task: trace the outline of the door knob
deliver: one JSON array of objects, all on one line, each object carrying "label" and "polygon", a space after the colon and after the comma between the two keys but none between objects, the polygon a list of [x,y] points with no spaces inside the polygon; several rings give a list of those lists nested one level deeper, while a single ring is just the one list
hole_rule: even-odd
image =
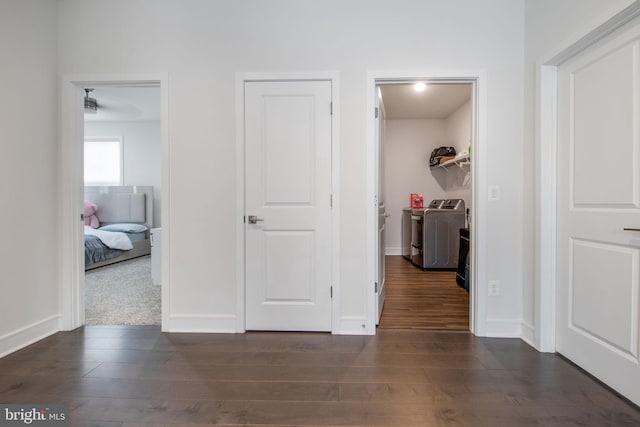
[{"label": "door knob", "polygon": [[256,217],[258,216],[253,215],[249,215],[248,218],[248,223],[251,224],[257,224],[257,222],[263,221],[263,219]]}]

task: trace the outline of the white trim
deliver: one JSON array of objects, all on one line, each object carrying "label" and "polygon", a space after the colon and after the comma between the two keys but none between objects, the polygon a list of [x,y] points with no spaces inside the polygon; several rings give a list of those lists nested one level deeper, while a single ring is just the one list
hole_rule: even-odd
[{"label": "white trim", "polygon": [[19,350],[47,337],[56,333],[60,330],[60,315],[54,315],[32,324],[11,332],[0,337],[0,358]]},{"label": "white trim", "polygon": [[237,320],[235,315],[169,315],[169,321],[170,327],[163,331],[165,332],[196,333],[235,333]]},{"label": "white trim", "polygon": [[556,67],[552,66],[540,67],[538,77],[541,84],[541,90],[539,94],[539,108],[536,113],[536,120],[539,124],[539,130],[535,147],[535,157],[537,164],[538,176],[535,182],[535,204],[540,207],[535,220],[536,234],[534,238],[535,268],[534,286],[536,287],[534,305],[535,320],[534,347],[543,352],[555,352],[556,296],[556,207],[557,151],[556,119],[557,109]]},{"label": "white trim", "polygon": [[604,39],[613,33],[619,30],[628,24],[633,24],[633,21],[640,17],[640,1],[637,0],[621,11],[618,6],[612,6],[611,8],[591,22],[587,23],[582,29],[563,41],[563,43],[558,44],[556,48],[546,55],[545,54],[543,63],[547,65],[558,65],[566,61],[572,57]]},{"label": "white trim", "polygon": [[245,167],[244,124],[244,82],[247,77],[242,73],[236,73],[236,111],[235,115],[236,121],[235,164],[235,220],[234,224],[235,238],[235,256],[236,262],[235,275],[236,297],[236,332],[242,332],[246,331],[245,324],[245,243],[244,209],[245,187],[244,183]]},{"label": "white trim", "polygon": [[535,228],[535,269],[534,294],[536,295],[534,308],[535,322],[534,344],[539,351],[554,352],[556,348],[556,232],[557,141],[556,137],[557,119],[557,68],[563,63],[589,47],[605,39],[625,26],[635,24],[640,18],[640,1],[636,1],[629,6],[616,14],[611,10],[596,23],[591,23],[582,31],[578,37],[574,37],[537,61],[536,70],[538,88],[535,111],[536,117],[536,169],[538,174],[536,178],[535,201],[538,207]]},{"label": "white trim", "polygon": [[531,346],[535,348],[535,330],[534,326],[527,322],[523,321],[522,320],[521,329],[521,339]]},{"label": "white trim", "polygon": [[341,107],[340,76],[338,72],[330,72],[332,91],[332,290],[333,294],[332,307],[332,333],[338,333],[336,324],[340,324],[341,312],[341,254],[341,184],[341,146],[340,141],[341,119]]},{"label": "white trim", "polygon": [[170,195],[171,181],[171,155],[170,132],[169,99],[169,75],[165,73],[160,76],[161,112],[161,118],[160,122],[161,128],[161,207],[162,229],[161,272],[161,329],[163,332],[171,327],[170,317],[171,309],[171,286],[172,282],[171,273],[171,252],[172,230],[170,225],[171,211]]},{"label": "white trim", "polygon": [[338,71],[321,71],[317,72],[256,72],[236,73],[236,127],[235,166],[236,170],[235,179],[235,243],[236,265],[235,273],[236,293],[236,319],[235,332],[245,332],[245,259],[244,212],[245,179],[244,116],[244,83],[251,81],[330,81],[332,94],[332,128],[331,132],[332,140],[332,170],[331,174],[333,203],[332,212],[332,285],[333,289],[332,310],[332,333],[339,333],[341,290],[340,282],[341,250],[341,230],[340,163],[340,76]]},{"label": "white trim", "polygon": [[375,300],[376,296],[373,284],[376,276],[376,262],[378,232],[376,194],[377,196],[376,161],[378,148],[375,139],[375,108],[376,84],[410,82],[418,80],[454,83],[473,83],[473,124],[472,153],[475,153],[471,167],[472,181],[472,201],[471,212],[473,232],[470,245],[471,263],[470,330],[476,335],[485,337],[487,333],[486,321],[486,304],[487,292],[486,287],[487,255],[486,251],[487,197],[486,191],[487,185],[487,74],[485,70],[470,70],[450,69],[448,70],[388,70],[367,72],[367,102],[366,106],[367,122],[367,139],[366,156],[367,168],[366,218],[366,263],[365,296],[368,333],[375,334]]},{"label": "white trim", "polygon": [[488,337],[507,338],[522,338],[522,322],[520,318],[515,319],[486,319],[486,330],[484,336]]},{"label": "white trim", "polygon": [[386,247],[385,250],[385,255],[393,256],[397,256],[402,255],[402,248],[400,247]]},{"label": "white trim", "polygon": [[84,325],[84,274],[83,233],[80,215],[83,211],[83,177],[82,162],[84,135],[83,86],[160,86],[161,98],[161,148],[162,152],[161,169],[161,189],[163,229],[162,275],[162,329],[167,330],[170,310],[170,240],[171,235],[170,218],[170,179],[169,168],[170,162],[168,96],[168,73],[155,73],[151,74],[110,75],[101,74],[75,75],[64,75],[61,80],[60,171],[59,175],[61,226],[60,258],[62,291],[61,292],[61,330],[71,330]]},{"label": "white trim", "polygon": [[84,324],[84,310],[81,309],[84,297],[84,260],[80,250],[83,239],[82,224],[80,215],[83,211],[83,178],[82,164],[83,148],[83,103],[82,88],[76,85],[73,78],[64,75],[61,85],[60,163],[59,176],[61,224],[60,252],[61,278],[61,330],[72,330]]},{"label": "white trim", "polygon": [[471,164],[472,184],[472,195],[473,205],[471,210],[472,220],[471,228],[474,232],[470,237],[471,279],[470,287],[473,287],[470,293],[471,308],[470,313],[471,332],[479,336],[485,336],[486,327],[487,283],[487,244],[488,238],[487,234],[488,202],[487,188],[488,184],[487,174],[488,168],[488,159],[487,114],[488,110],[487,93],[488,78],[486,72],[480,70],[474,74],[478,77],[474,86],[475,107],[474,128],[476,137],[472,141],[472,152],[476,160]]}]

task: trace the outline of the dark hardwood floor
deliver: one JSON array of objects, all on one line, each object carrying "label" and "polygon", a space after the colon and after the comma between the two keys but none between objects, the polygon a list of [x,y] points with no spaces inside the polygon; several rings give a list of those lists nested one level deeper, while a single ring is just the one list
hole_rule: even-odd
[{"label": "dark hardwood floor", "polygon": [[447,271],[422,271],[400,256],[386,256],[386,272],[385,277],[386,295],[384,307],[378,328],[401,329],[460,330],[469,331],[469,294],[455,283],[456,273]]},{"label": "dark hardwood floor", "polygon": [[481,339],[464,332],[378,330],[378,336],[341,336],[317,333],[179,334],[164,334],[156,327],[135,326],[107,327],[94,326],[54,335],[0,360],[0,403],[60,403],[69,405],[72,425],[93,426],[231,425],[280,426],[574,426],[640,426],[640,412],[558,355],[539,353],[518,339]]}]

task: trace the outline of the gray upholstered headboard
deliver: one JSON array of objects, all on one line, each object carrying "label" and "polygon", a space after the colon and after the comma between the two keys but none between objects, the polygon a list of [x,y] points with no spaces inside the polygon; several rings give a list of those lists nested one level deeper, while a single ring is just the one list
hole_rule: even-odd
[{"label": "gray upholstered headboard", "polygon": [[98,206],[96,214],[101,224],[120,223],[136,223],[145,224],[148,228],[153,228],[153,186],[92,186],[84,188],[84,197]]}]

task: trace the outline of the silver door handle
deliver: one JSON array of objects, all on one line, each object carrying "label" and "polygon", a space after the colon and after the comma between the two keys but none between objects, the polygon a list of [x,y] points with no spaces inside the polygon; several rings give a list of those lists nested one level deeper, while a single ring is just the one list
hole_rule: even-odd
[{"label": "silver door handle", "polygon": [[263,219],[256,217],[258,216],[253,215],[249,215],[248,218],[248,223],[251,224],[257,224],[257,222],[264,221]]},{"label": "silver door handle", "polygon": [[623,228],[623,230],[628,231],[640,231],[640,228]]}]

